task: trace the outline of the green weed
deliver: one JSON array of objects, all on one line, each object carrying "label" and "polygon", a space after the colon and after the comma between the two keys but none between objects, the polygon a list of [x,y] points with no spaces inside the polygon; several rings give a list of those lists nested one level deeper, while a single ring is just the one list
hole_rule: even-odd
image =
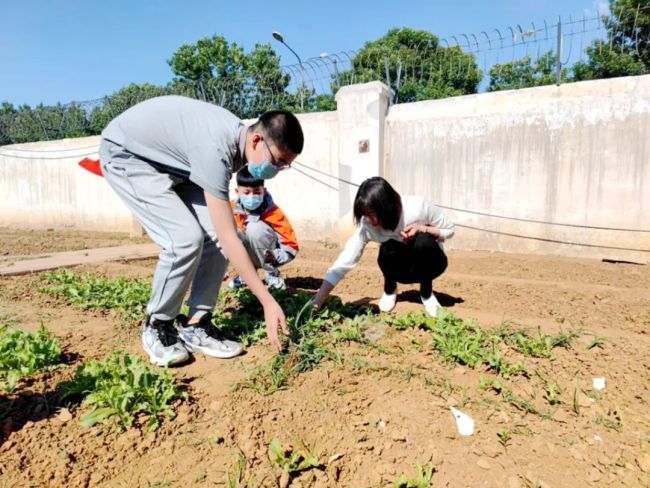
[{"label": "green weed", "polygon": [[172,405],[177,399],[187,399],[187,395],[175,382],[169,370],[163,369],[152,369],[145,364],[142,358],[117,351],[102,361],[92,360],[79,366],[75,373],[73,380],[61,384],[61,399],[83,397],[83,403],[92,407],[92,411],[84,415],[81,420],[83,426],[88,427],[107,420],[114,420],[112,427],[118,430],[132,426],[137,417],[144,415],[149,417],[146,426],[149,431],[156,430],[159,426],[161,416],[173,418],[175,414]]},{"label": "green weed", "polygon": [[512,434],[510,430],[508,429],[501,429],[497,434],[499,441],[499,442],[506,450],[509,443],[512,438]]},{"label": "green weed", "polygon": [[573,401],[573,409],[574,413],[578,416],[580,416],[581,410],[579,396],[579,387],[577,384],[574,390]]},{"label": "green weed", "polygon": [[10,328],[6,325],[0,327],[0,391],[11,392],[15,390],[20,379],[32,376],[38,372],[56,367],[61,361],[61,348],[59,343],[42,324],[39,332],[32,333]]},{"label": "green weed", "polygon": [[511,346],[516,350],[526,356],[550,359],[554,359],[553,349],[557,347],[562,347],[566,348],[570,347],[573,339],[579,334],[575,331],[567,333],[560,333],[554,336],[544,335],[538,327],[538,337],[531,337],[526,330],[514,330],[506,323],[496,330],[497,335],[503,339],[505,343]]},{"label": "green weed", "polygon": [[609,410],[607,417],[600,416],[596,418],[595,423],[617,431],[621,431],[623,427],[623,419],[622,412],[618,406],[612,410]]},{"label": "green weed", "polygon": [[291,447],[284,447],[278,439],[274,437],[269,446],[269,457],[271,464],[278,467],[282,472],[280,486],[288,486],[290,479],[297,474],[310,469],[323,467],[317,456],[312,449],[308,448],[301,442],[299,444],[300,449],[296,450]]},{"label": "green weed", "polygon": [[150,296],[151,288],[148,280],[140,279],[108,279],[102,276],[87,273],[82,275],[77,274],[69,269],[63,268],[42,275],[41,279],[44,284],[40,287],[40,291],[49,295],[65,299],[69,304],[77,306],[85,310],[117,311],[125,321],[136,321],[142,319],[145,314],[145,308]]},{"label": "green weed", "polygon": [[604,338],[599,336],[596,336],[590,343],[587,347],[586,349],[589,350],[596,348],[599,348],[604,349],[605,342],[608,341]]},{"label": "green weed", "polygon": [[395,481],[394,488],[430,488],[432,484],[432,479],[435,469],[430,462],[425,468],[417,461],[415,467],[416,471],[415,478],[410,478],[403,474]]}]

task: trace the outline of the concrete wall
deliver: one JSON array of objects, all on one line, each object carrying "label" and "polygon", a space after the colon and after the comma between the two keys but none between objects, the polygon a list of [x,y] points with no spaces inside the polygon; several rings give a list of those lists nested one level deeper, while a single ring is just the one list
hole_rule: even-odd
[{"label": "concrete wall", "polygon": [[[22,144],[0,147],[0,227],[75,229],[138,233],[140,229],[129,211],[103,179],[80,168],[77,163],[85,156],[98,158],[99,136]],[[339,219],[338,182],[314,171],[296,165],[297,170],[286,171],[267,185],[278,204],[285,208],[301,239],[325,239],[336,235],[336,227]],[[338,175],[338,120],[336,112],[299,115],[306,137],[304,152],[298,161],[327,174]],[[333,189],[327,188],[312,178],[329,182]]]},{"label": "concrete wall", "polygon": [[[384,167],[385,175],[401,193],[423,195],[442,205],[488,214],[568,224],[650,230],[650,76],[640,76],[493,93],[392,106],[387,118]],[[528,223],[463,212],[448,211],[456,223],[491,231],[601,246],[650,250],[650,234]],[[560,244],[512,237],[460,227],[456,236],[448,245],[459,248],[604,257],[648,262],[649,253]]]},{"label": "concrete wall", "polygon": [[[351,231],[351,206],[356,188],[326,175],[357,182],[377,174],[385,176],[402,194],[418,194],[459,211],[446,210],[459,226],[456,237],[448,242],[451,248],[574,255],[648,262],[650,253],[609,248],[650,249],[650,233],[590,229],[523,222],[487,216],[479,213],[568,224],[650,230],[650,75],[468,96],[388,107],[388,88],[377,82],[343,88],[337,95],[338,111],[299,115],[306,137],[305,150],[295,166],[267,183],[269,189],[290,218],[300,239],[344,239]],[[133,218],[102,179],[80,169],[76,163],[85,155],[96,150],[98,137],[0,147],[0,226],[133,231]],[[581,246],[546,242],[542,239],[588,244]],[[502,234],[515,234],[539,239],[525,239]]]},{"label": "concrete wall", "polygon": [[41,142],[0,147],[0,226],[39,229],[47,228],[64,229],[76,229],[135,233],[139,229],[130,212],[103,179],[80,168],[77,163],[85,156],[96,158],[99,144],[99,136],[48,142]]}]

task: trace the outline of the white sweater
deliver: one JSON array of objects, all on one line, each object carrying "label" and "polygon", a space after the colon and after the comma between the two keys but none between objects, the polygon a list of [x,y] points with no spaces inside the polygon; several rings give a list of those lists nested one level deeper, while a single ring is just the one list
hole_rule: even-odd
[{"label": "white sweater", "polygon": [[327,271],[325,279],[334,286],[351,270],[356,266],[360,259],[367,243],[372,241],[382,243],[392,239],[403,243],[400,232],[408,225],[417,223],[437,227],[440,232],[439,243],[454,236],[455,227],[453,223],[446,219],[441,210],[432,203],[418,196],[402,196],[402,214],[395,230],[387,230],[371,226],[363,216],[354,234],[350,237],[342,251],[334,263]]}]

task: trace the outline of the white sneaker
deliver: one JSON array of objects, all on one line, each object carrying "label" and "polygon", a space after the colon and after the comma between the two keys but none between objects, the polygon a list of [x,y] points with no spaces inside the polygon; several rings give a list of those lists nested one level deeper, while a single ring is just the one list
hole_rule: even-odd
[{"label": "white sneaker", "polygon": [[388,312],[392,311],[395,306],[397,294],[396,293],[392,294],[388,294],[384,293],[380,299],[378,303],[379,308],[381,312]]},{"label": "white sneaker", "polygon": [[272,272],[266,271],[266,269],[264,273],[265,277],[264,280],[269,288],[280,290],[286,290],[286,284],[283,278],[277,270]]},{"label": "white sneaker", "polygon": [[439,309],[442,308],[440,304],[435,297],[436,296],[432,293],[428,299],[420,298],[423,304],[427,313],[432,317],[436,317]]},{"label": "white sneaker", "polygon": [[187,323],[187,317],[180,315],[177,319],[179,322],[178,333],[187,350],[191,352],[200,352],[209,356],[224,359],[232,358],[243,353],[243,347],[237,342],[221,338],[218,331],[211,323],[212,315],[210,312],[203,315],[198,323],[189,325]]},{"label": "white sneaker", "polygon": [[179,339],[178,331],[174,326],[174,320],[165,321],[147,318],[143,326],[142,337],[142,342],[144,350],[149,356],[151,363],[161,366],[167,366],[182,363],[189,359],[189,354],[187,350]]}]

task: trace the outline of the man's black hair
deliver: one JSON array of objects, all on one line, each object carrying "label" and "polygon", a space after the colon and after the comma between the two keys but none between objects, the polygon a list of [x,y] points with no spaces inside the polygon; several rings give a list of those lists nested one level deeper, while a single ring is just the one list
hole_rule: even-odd
[{"label": "man's black hair", "polygon": [[402,206],[401,197],[391,185],[383,177],[372,177],[363,181],[358,190],[354,202],[353,211],[355,224],[359,224],[361,217],[371,214],[375,215],[380,226],[386,230],[395,230],[399,222],[402,212]]},{"label": "man's black hair", "polygon": [[238,186],[249,187],[255,187],[264,186],[264,179],[257,179],[252,176],[246,166],[245,166],[236,173],[236,180]]},{"label": "man's black hair", "polygon": [[260,116],[257,122],[251,126],[251,130],[259,130],[272,142],[281,149],[289,151],[296,155],[302,152],[304,144],[304,135],[300,123],[294,114],[280,109],[266,112]]}]

